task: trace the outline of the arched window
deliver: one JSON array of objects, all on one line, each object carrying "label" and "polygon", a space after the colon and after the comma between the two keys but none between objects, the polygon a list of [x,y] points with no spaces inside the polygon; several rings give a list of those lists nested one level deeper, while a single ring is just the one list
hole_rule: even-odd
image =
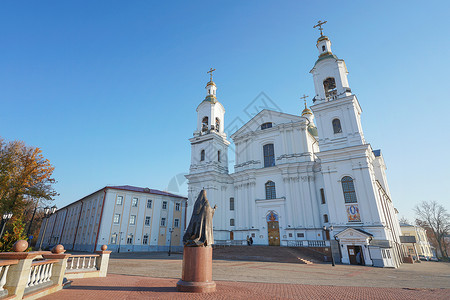
[{"label": "arched window", "polygon": [[263,123],[261,126],[261,130],[267,129],[268,128],[272,128],[272,123],[270,122],[266,122],[268,123]]},{"label": "arched window", "polygon": [[215,128],[216,132],[219,132],[220,130],[220,119],[218,118],[216,118],[215,123]]},{"label": "arched window", "polygon": [[332,124],[334,133],[337,134],[337,133],[341,133],[342,131],[340,120],[336,118],[337,119],[333,119]]},{"label": "arched window", "polygon": [[230,211],[234,211],[235,209],[235,201],[233,197],[231,198],[230,199],[230,204],[229,202],[230,206]]},{"label": "arched window", "polygon": [[218,162],[221,162],[221,153],[220,149],[217,153],[218,157]]},{"label": "arched window", "polygon": [[207,131],[208,129],[208,122],[209,120],[207,116],[205,116],[202,121],[202,131]]},{"label": "arched window", "polygon": [[200,160],[203,161],[205,160],[205,150],[201,150],[201,156]]},{"label": "arched window", "polygon": [[265,186],[266,199],[276,199],[276,194],[275,183],[272,181],[268,181],[265,185]]},{"label": "arched window", "polygon": [[331,77],[329,77],[323,81],[323,84],[325,92],[325,95],[328,99],[328,97],[336,95],[337,93],[335,79]]},{"label": "arched window", "polygon": [[342,178],[341,181],[342,186],[344,195],[345,203],[356,203],[357,201],[353,180],[351,177],[347,176],[346,176]]},{"label": "arched window", "polygon": [[268,144],[263,146],[264,165],[264,167],[270,167],[275,165],[274,146],[273,144]]}]

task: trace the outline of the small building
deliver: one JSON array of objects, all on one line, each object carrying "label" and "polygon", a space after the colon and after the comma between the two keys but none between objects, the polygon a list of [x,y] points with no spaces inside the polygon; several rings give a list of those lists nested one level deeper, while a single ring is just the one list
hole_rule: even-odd
[{"label": "small building", "polygon": [[426,231],[423,227],[408,224],[404,223],[401,223],[400,226],[402,233],[401,239],[402,243],[405,253],[411,257],[416,261],[420,259],[420,258],[428,260],[434,256],[432,249],[427,237]]},{"label": "small building", "polygon": [[186,223],[186,198],[181,196],[158,190],[124,185],[126,186],[107,186],[58,210],[42,223],[37,243],[39,246],[42,238],[42,249],[61,243],[67,251],[98,251],[103,244],[107,244],[109,250],[117,252],[134,251],[167,251],[170,244],[173,250],[180,250],[182,246],[182,237]]}]

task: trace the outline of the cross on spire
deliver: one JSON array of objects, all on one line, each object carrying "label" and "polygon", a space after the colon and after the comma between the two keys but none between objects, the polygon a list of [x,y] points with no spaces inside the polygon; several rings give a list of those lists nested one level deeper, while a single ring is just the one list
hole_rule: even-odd
[{"label": "cross on spire", "polygon": [[207,73],[211,74],[210,75],[210,81],[212,81],[213,72],[217,70],[216,69],[210,68],[210,69]]},{"label": "cross on spire", "polygon": [[310,96],[303,94],[303,96],[299,98],[304,100],[305,108],[307,108],[306,101],[306,99]]},{"label": "cross on spire", "polygon": [[322,25],[324,25],[324,24],[328,22],[326,21],[321,21],[319,20],[317,24],[314,26],[313,27],[313,28],[320,27],[318,28],[320,31],[321,36],[323,36],[323,32],[322,32],[323,30]]}]

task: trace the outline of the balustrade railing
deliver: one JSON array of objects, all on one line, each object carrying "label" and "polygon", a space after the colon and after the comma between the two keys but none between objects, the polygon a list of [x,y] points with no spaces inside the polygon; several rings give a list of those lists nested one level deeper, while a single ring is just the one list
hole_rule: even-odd
[{"label": "balustrade railing", "polygon": [[11,265],[14,265],[18,263],[18,260],[3,260],[5,261],[0,261],[0,298],[4,297],[8,295],[8,292],[4,287],[7,281],[8,272]]},{"label": "balustrade railing", "polygon": [[305,240],[289,241],[288,239],[287,244],[287,246],[292,247],[328,247],[330,246],[330,242],[329,241],[319,240]]},{"label": "balustrade railing", "polygon": [[25,289],[25,293],[26,293],[32,290],[36,290],[41,288],[44,286],[52,285],[54,283],[51,281],[53,266],[59,260],[55,259],[46,259],[44,260],[39,260],[33,261],[31,267],[29,277]]},{"label": "balustrade railing", "polygon": [[95,271],[98,270],[97,264],[97,260],[100,255],[96,254],[91,254],[89,255],[71,255],[68,259],[67,263],[66,272],[91,271]]}]

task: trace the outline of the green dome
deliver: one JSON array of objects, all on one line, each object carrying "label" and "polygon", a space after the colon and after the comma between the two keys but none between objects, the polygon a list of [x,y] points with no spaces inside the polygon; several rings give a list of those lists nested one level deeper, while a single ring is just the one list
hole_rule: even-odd
[{"label": "green dome", "polygon": [[318,136],[318,132],[316,127],[313,125],[308,125],[308,131],[312,136],[316,137]]}]

